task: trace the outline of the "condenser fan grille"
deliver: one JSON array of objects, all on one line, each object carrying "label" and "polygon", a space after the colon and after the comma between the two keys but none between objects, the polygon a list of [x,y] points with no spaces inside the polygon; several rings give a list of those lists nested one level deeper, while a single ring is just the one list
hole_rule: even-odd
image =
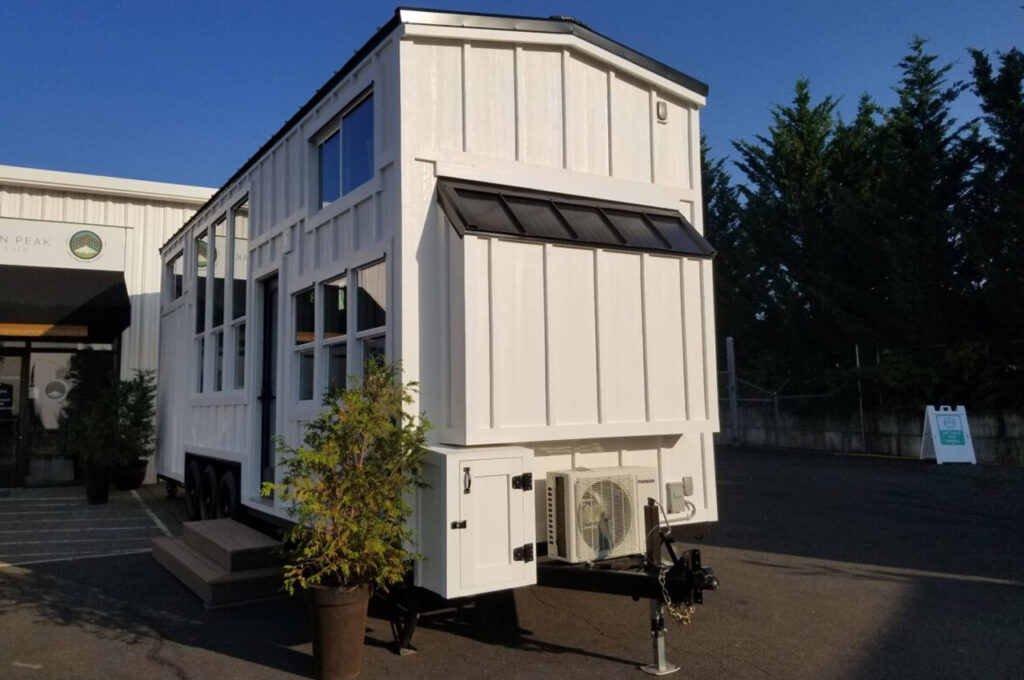
[{"label": "condenser fan grille", "polygon": [[629,488],[635,482],[628,476],[576,480],[575,487],[576,530],[580,543],[578,547],[581,559],[599,559],[615,555],[632,536],[634,519],[634,502]]}]

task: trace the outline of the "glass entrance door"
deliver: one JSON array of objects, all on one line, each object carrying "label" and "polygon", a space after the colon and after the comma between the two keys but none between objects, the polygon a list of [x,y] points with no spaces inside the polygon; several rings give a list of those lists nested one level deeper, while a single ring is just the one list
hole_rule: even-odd
[{"label": "glass entrance door", "polygon": [[0,486],[14,486],[22,484],[24,471],[24,387],[27,381],[27,367],[23,354],[3,353],[0,357]]},{"label": "glass entrance door", "polygon": [[72,386],[68,375],[73,354],[69,352],[47,351],[43,352],[31,352],[29,356],[29,382],[27,396],[27,437],[23,440],[27,462],[27,476],[23,483],[27,485],[42,485],[68,483],[75,480],[75,467],[73,458],[68,454],[66,436],[63,425],[63,414],[67,395]]}]

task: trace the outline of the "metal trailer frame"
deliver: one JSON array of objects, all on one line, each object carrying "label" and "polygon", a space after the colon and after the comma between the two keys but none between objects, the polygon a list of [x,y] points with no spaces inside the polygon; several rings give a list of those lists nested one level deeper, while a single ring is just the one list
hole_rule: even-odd
[{"label": "metal trailer frame", "polygon": [[[647,545],[646,554],[578,564],[571,564],[554,560],[542,560],[537,563],[537,586],[628,596],[635,600],[648,599],[650,603],[650,631],[653,659],[651,664],[639,667],[646,673],[653,675],[666,675],[679,670],[679,666],[666,659],[666,611],[681,624],[690,624],[694,606],[703,603],[703,591],[719,590],[719,582],[711,567],[703,566],[699,548],[676,552],[670,526],[660,524],[661,508],[652,498],[644,508]],[[473,598],[443,599],[421,588],[408,584],[381,598],[389,605],[394,651],[400,655],[414,654],[417,650],[411,643],[421,618],[457,612],[471,604]]]}]

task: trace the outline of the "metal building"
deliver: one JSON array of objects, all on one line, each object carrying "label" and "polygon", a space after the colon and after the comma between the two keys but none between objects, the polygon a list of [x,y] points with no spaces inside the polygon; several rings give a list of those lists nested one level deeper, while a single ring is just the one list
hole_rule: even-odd
[{"label": "metal building", "polygon": [[137,368],[157,368],[160,273],[160,245],[210,197],[213,190],[196,187],[0,165],[0,486],[61,483],[75,480],[75,463],[67,454],[60,418],[69,385],[66,376],[71,356],[85,349],[110,353],[111,362],[126,376]]}]

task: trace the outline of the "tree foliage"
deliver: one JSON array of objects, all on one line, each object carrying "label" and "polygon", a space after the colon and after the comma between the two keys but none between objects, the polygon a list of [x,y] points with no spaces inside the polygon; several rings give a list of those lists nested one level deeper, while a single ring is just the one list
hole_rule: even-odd
[{"label": "tree foliage", "polygon": [[285,568],[285,586],[289,593],[316,586],[347,587],[368,583],[384,589],[402,579],[412,555],[405,548],[413,536],[405,524],[412,511],[407,498],[419,480],[422,450],[429,424],[422,416],[415,417],[406,412],[417,384],[402,384],[399,366],[372,359],[367,362],[362,380],[355,377],[346,390],[326,396],[322,413],[307,426],[303,446],[293,448],[279,441],[284,473],[280,484],[265,483],[262,490],[264,497],[275,493],[288,504],[295,523],[284,537],[290,555]]},{"label": "tree foliage", "polygon": [[[808,80],[798,79],[791,102],[773,107],[767,133],[733,144],[740,181],[734,184],[723,160],[711,158],[707,145],[702,145],[706,232],[717,248],[716,273],[719,335],[736,337],[744,373],[773,388],[848,391],[854,344],[869,352],[877,364],[866,377],[898,403],[914,405],[938,398],[983,404],[996,398],[1024,402],[1018,386],[1024,335],[1024,269],[1015,262],[1024,245],[1024,55],[1016,48],[998,56],[998,65],[981,51],[971,50],[973,83],[950,82],[951,67],[927,52],[924,39],[914,38],[900,63],[895,103],[885,110],[864,94],[851,121],[842,120],[833,97],[814,98]],[[979,98],[982,118],[958,122],[951,111],[969,89]]]}]

